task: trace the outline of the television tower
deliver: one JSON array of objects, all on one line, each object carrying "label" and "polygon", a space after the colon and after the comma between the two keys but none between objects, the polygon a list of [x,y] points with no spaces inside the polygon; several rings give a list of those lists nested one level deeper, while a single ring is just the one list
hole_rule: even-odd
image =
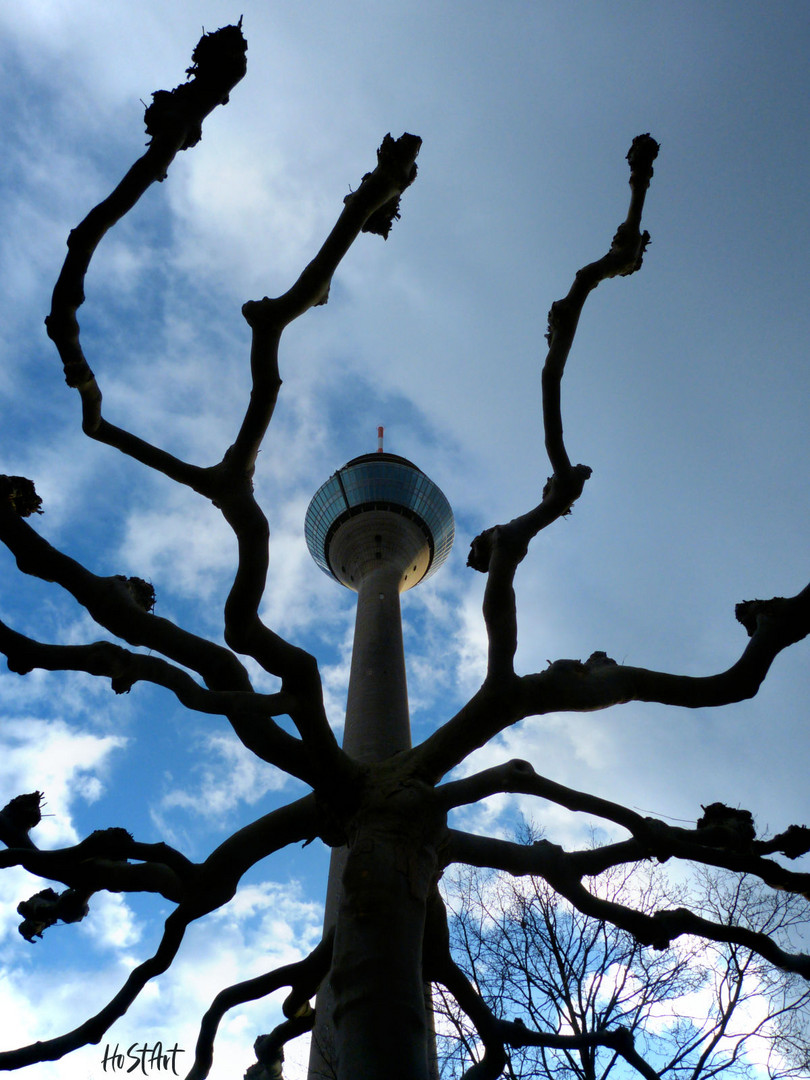
[{"label": "television tower", "polygon": [[[366,763],[379,761],[411,747],[410,724],[399,595],[433,574],[444,563],[454,540],[454,522],[451,507],[441,490],[410,460],[383,451],[383,427],[378,428],[378,451],[355,458],[342,467],[320,487],[310,502],[305,519],[305,535],[310,554],[322,570],[341,584],[357,592],[357,609],[342,749],[357,760]],[[319,990],[309,1066],[310,1080],[328,1075],[332,1040],[332,997],[328,983]],[[332,852],[325,908],[325,930],[336,923],[346,850],[339,847]]]}]

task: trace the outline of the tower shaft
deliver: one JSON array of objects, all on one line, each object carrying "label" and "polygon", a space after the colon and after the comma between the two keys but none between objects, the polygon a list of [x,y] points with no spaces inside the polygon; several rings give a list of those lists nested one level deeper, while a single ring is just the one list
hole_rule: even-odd
[{"label": "tower shaft", "polygon": [[411,746],[411,741],[399,590],[400,571],[398,567],[383,564],[364,576],[359,588],[343,743],[343,749],[360,762],[380,761]]},{"label": "tower shaft", "polygon": [[[369,763],[382,760],[411,746],[411,739],[399,590],[402,573],[400,566],[382,563],[363,576],[357,591],[357,607],[343,741],[343,749],[358,761]],[[334,1044],[333,1025],[334,996],[328,981],[318,991],[316,1007],[317,1020],[312,1035],[309,1066],[309,1080],[323,1080],[334,1075],[331,1057]],[[324,933],[336,925],[342,890],[342,879],[346,861],[346,848],[334,848],[331,854],[325,906]]]}]

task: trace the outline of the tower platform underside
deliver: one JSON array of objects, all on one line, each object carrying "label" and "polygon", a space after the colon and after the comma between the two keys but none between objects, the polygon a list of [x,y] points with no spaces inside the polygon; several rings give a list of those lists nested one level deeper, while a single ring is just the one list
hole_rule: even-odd
[{"label": "tower platform underside", "polygon": [[383,567],[395,573],[398,592],[405,591],[420,582],[430,568],[433,552],[433,544],[425,529],[419,523],[391,510],[368,509],[343,521],[336,529],[328,543],[327,554],[330,570],[335,578],[349,588],[357,592],[364,577]]}]

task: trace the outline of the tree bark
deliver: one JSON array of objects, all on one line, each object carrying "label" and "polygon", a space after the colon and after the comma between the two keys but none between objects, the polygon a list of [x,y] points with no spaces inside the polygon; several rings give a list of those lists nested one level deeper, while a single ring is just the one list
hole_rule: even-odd
[{"label": "tree bark", "polygon": [[430,1080],[430,1030],[425,1001],[422,955],[427,905],[438,875],[438,842],[443,833],[443,819],[427,789],[387,769],[383,784],[372,775],[368,787],[371,797],[367,812],[361,812],[347,855],[335,936],[331,985],[334,1001],[336,1072],[339,1080]]}]

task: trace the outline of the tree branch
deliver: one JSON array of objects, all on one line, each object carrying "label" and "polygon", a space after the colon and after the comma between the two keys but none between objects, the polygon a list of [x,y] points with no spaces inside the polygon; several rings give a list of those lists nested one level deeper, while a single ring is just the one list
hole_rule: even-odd
[{"label": "tree branch", "polygon": [[0,868],[19,866],[40,877],[58,881],[73,889],[79,889],[89,894],[104,890],[112,892],[154,892],[175,903],[181,902],[185,894],[184,884],[168,866],[153,861],[134,864],[116,859],[86,858],[78,862],[75,848],[52,851],[13,849],[0,852]]},{"label": "tree branch", "polygon": [[377,167],[364,176],[358,189],[345,198],[343,212],[319,252],[303,271],[294,285],[282,296],[274,300],[266,297],[260,301],[250,301],[243,306],[243,313],[251,328],[262,331],[283,328],[310,308],[327,302],[332,275],[361,231],[372,232],[387,238],[393,219],[399,217],[398,206],[400,196],[415,179],[417,172],[415,161],[421,146],[420,137],[405,133],[396,140],[387,134],[377,152]]},{"label": "tree branch", "polygon": [[308,843],[326,831],[320,805],[314,795],[307,795],[270,812],[231,834],[200,864],[194,897],[189,898],[188,903],[194,907],[194,918],[198,918],[227,902],[234,896],[240,879],[247,870],[276,851],[293,843]]},{"label": "tree branch", "polygon": [[187,926],[191,919],[181,906],[172,913],[166,921],[161,941],[155,953],[132,971],[122,987],[109,1003],[96,1014],[78,1027],[63,1035],[8,1051],[0,1051],[0,1070],[11,1070],[46,1061],[57,1060],[79,1047],[98,1042],[115,1021],[123,1015],[147,983],[168,968],[174,959],[180,946]]},{"label": "tree branch", "polygon": [[218,105],[227,103],[230,92],[246,72],[246,45],[239,24],[203,36],[193,52],[188,82],[171,91],[156,91],[145,115],[146,129],[151,138],[148,150],[133,166],[112,193],[96,206],[69,235],[68,254],[54,289],[51,312],[46,321],[47,329],[61,356],[68,385],[75,387],[81,396],[84,432],[134,456],[181,483],[190,483],[198,471],[105,422],[101,415],[102,394],[83,354],[76,312],[84,301],[84,281],[93,255],[104,234],[130,210],[153,182],[163,180],[177,152],[194,146],[200,140],[202,121]]},{"label": "tree branch", "polygon": [[273,414],[281,384],[278,365],[278,345],[284,328],[311,307],[326,302],[331,279],[341,260],[362,230],[387,234],[392,217],[398,216],[398,198],[416,176],[415,160],[422,140],[405,134],[396,141],[387,135],[379,150],[377,169],[365,176],[357,192],[348,197],[342,214],[323,246],[289,291],[279,298],[247,302],[242,310],[252,332],[251,359],[252,386],[249,404],[237,437],[221,462],[211,473],[212,497],[237,536],[239,553],[237,573],[225,608],[225,638],[231,649],[252,656],[268,671],[281,677],[283,687],[298,697],[298,706],[291,715],[306,745],[317,758],[325,774],[345,773],[347,767],[325,715],[320,680],[315,659],[302,649],[293,646],[264,626],[258,615],[269,565],[267,520],[254,499],[252,479],[256,458]]},{"label": "tree branch", "polygon": [[239,25],[203,37],[193,54],[192,81],[169,93],[157,92],[146,114],[147,130],[153,139],[149,149],[108,198],[98,205],[71,234],[67,258],[55,288],[48,329],[62,357],[68,383],[80,391],[85,432],[207,496],[219,506],[235,532],[239,546],[238,570],[224,613],[226,640],[235,650],[250,655],[297,693],[300,700],[290,713],[313,759],[324,774],[345,772],[346,767],[324,712],[319,676],[314,659],[263,626],[257,613],[264,590],[268,560],[266,520],[253,499],[252,476],[255,460],[275,406],[280,382],[278,371],[278,342],[282,328],[313,305],[325,302],[333,272],[360,231],[371,231],[386,236],[398,211],[399,195],[414,180],[420,139],[405,134],[397,141],[387,135],[379,150],[377,168],[364,177],[359,189],[345,200],[345,209],[317,256],[283,298],[246,303],[243,312],[252,329],[251,367],[253,382],[249,405],[237,438],[218,467],[204,469],[189,465],[108,423],[101,416],[101,393],[81,349],[76,312],[84,299],[84,282],[92,255],[106,231],[124,216],[153,182],[163,178],[176,153],[199,142],[202,120],[218,104],[226,101],[233,86],[244,75],[246,46]]},{"label": "tree branch", "polygon": [[[735,943],[753,951],[780,969],[798,974],[810,981],[810,955],[785,953],[767,933],[752,931],[746,927],[715,923],[699,916],[685,908],[662,910],[651,916],[616,902],[597,897],[583,887],[580,878],[589,871],[583,868],[582,853],[567,853],[560,846],[542,840],[529,848],[490,838],[449,830],[445,859],[541,877],[585,915],[607,922],[629,932],[642,944],[664,949],[679,936],[689,934],[720,942]],[[690,856],[701,862],[700,853]]]},{"label": "tree branch", "polygon": [[0,538],[13,554],[21,571],[46,581],[56,582],[70,593],[101,626],[130,644],[150,648],[199,673],[211,689],[250,690],[251,686],[246,670],[236,657],[226,649],[180,628],[168,620],[151,613],[154,596],[150,586],[139,579],[120,576],[99,577],[53,547],[20,518],[8,504],[0,501]]},{"label": "tree branch", "polygon": [[[293,988],[282,1006],[287,1022],[268,1036],[260,1036],[257,1040],[257,1056],[261,1062],[272,1053],[279,1053],[283,1043],[311,1027],[315,1014],[308,1004],[329,969],[334,935],[333,929],[306,958],[301,961],[284,966],[264,975],[235,984],[218,993],[202,1020],[195,1053],[195,1061],[185,1080],[202,1080],[207,1077],[213,1062],[213,1047],[219,1023],[226,1012],[238,1005],[264,997],[283,986]],[[289,1023],[303,1025],[300,1029],[290,1030]]]},{"label": "tree branch", "polygon": [[754,697],[776,656],[785,648],[800,641],[810,633],[810,589],[809,585],[794,597],[749,601],[737,605],[736,615],[751,637],[738,662],[724,672],[710,676],[696,677],[658,672],[617,664],[603,653],[594,653],[587,661],[557,660],[543,672],[522,677],[523,716],[554,712],[591,711],[630,701],[649,701],[690,708],[714,707]]},{"label": "tree branch", "polygon": [[661,1080],[660,1074],[636,1051],[632,1033],[624,1028],[617,1028],[609,1031],[587,1032],[568,1036],[545,1032],[535,1031],[518,1022],[499,1020],[496,1023],[498,1032],[507,1044],[513,1047],[532,1046],[571,1051],[592,1048],[601,1046],[612,1050],[622,1058],[647,1080]]},{"label": "tree branch", "polygon": [[289,1018],[276,1026],[271,1033],[260,1036],[255,1040],[254,1047],[258,1062],[249,1068],[245,1073],[245,1080],[263,1080],[267,1077],[281,1076],[281,1069],[284,1059],[284,1047],[286,1043],[313,1029],[315,1020],[315,1011],[311,1009],[302,1015]]},{"label": "tree branch", "polygon": [[520,711],[522,706],[521,681],[517,675],[500,677],[486,680],[470,700],[453,716],[410,752],[416,766],[430,782],[436,783],[474,751],[488,742],[493,735],[521,719]]},{"label": "tree branch", "polygon": [[[560,398],[560,389],[566,361],[572,345],[581,312],[588,295],[604,280],[617,276],[626,276],[640,268],[649,235],[640,231],[641,211],[653,172],[652,164],[658,152],[658,145],[648,134],[635,137],[627,157],[630,167],[631,200],[626,220],[619,226],[607,255],[579,270],[567,296],[553,304],[549,315],[548,350],[542,374],[543,404],[543,420],[546,447],[553,473],[546,485],[540,505],[505,525],[497,526],[482,533],[472,542],[468,565],[481,572],[490,573],[496,549],[502,548],[515,567],[525,556],[530,540],[541,530],[568,512],[580,494],[592,470],[584,465],[572,466],[564,445]],[[490,597],[490,607],[500,610],[514,606],[508,594],[498,598]]]},{"label": "tree branch", "polygon": [[596,711],[631,701],[648,701],[691,708],[715,707],[755,696],[777,654],[810,634],[810,584],[794,597],[747,601],[737,605],[736,615],[751,637],[739,660],[722,674],[698,677],[671,674],[617,664],[603,652],[595,652],[585,661],[566,659],[554,661],[542,672],[518,677],[500,674],[487,679],[471,701],[413,751],[426,775],[439,779],[499,732],[527,717],[558,712]]},{"label": "tree branch", "polygon": [[[177,152],[199,142],[203,118],[218,104],[226,102],[231,89],[244,76],[246,43],[241,35],[241,23],[204,36],[194,50],[190,82],[170,92],[157,91],[146,113],[147,132],[153,137],[148,151],[130,170],[112,194],[95,207],[70,235],[68,255],[54,290],[51,315],[46,319],[48,331],[62,356],[67,382],[79,390],[83,407],[83,427],[85,432],[215,501],[231,488],[235,476],[243,482],[229,501],[232,509],[249,485],[254,460],[275,401],[272,375],[268,383],[258,355],[263,350],[254,344],[254,388],[246,419],[235,448],[218,468],[206,469],[192,466],[105,421],[101,414],[101,392],[81,348],[76,312],[84,300],[84,282],[92,256],[105,233],[129,211],[152,183],[163,179]],[[252,489],[248,500],[251,528],[234,526],[240,545],[240,570],[246,568],[254,586],[247,590],[254,605],[254,615],[243,632],[248,639],[258,620],[255,614],[264,588],[266,561],[266,522],[252,499]],[[274,658],[267,670],[288,675],[304,665],[311,671],[310,657],[267,632],[261,635],[260,662],[270,654]],[[298,709],[307,738],[315,728],[322,751],[334,765],[337,746],[321,709]],[[253,433],[254,453],[249,465],[240,452],[248,431]],[[234,602],[246,592],[239,574],[230,601],[242,615],[245,606]],[[226,635],[238,639],[226,614]],[[245,499],[241,500],[241,517],[245,517]],[[224,515],[234,525],[234,512]],[[253,525],[259,520],[258,536]],[[264,418],[258,423],[257,412]]]},{"label": "tree branch", "polygon": [[83,671],[94,675],[109,677],[114,693],[128,693],[137,682],[143,681],[169,689],[181,704],[198,712],[226,717],[242,743],[263,760],[309,783],[314,783],[316,773],[302,744],[273,721],[271,717],[291,713],[294,702],[287,693],[261,694],[245,690],[211,690],[199,685],[188,673],[158,657],[132,652],[111,642],[101,641],[75,646],[44,644],[19,634],[0,621],[0,651],[7,656],[9,670],[24,675],[34,668],[52,671]]},{"label": "tree branch", "polygon": [[[474,802],[497,793],[518,793],[538,796],[574,812],[586,813],[623,826],[634,839],[576,852],[564,853],[570,874],[593,876],[612,866],[655,857],[660,863],[674,857],[757,877],[771,887],[805,896],[810,895],[810,874],[792,872],[779,864],[762,856],[775,852],[793,857],[798,850],[803,854],[810,846],[810,830],[796,825],[771,840],[757,840],[753,831],[740,828],[740,818],[751,817],[744,811],[733,811],[716,804],[706,808],[695,829],[685,829],[636,812],[617,803],[567,787],[536,774],[529,762],[517,760],[438,787],[437,794],[446,809]],[[545,844],[549,850],[563,851],[545,841],[529,846],[493,838],[472,837],[468,849],[466,835],[451,829],[453,860],[503,870],[514,874],[543,873]],[[797,833],[805,839],[798,844]]]},{"label": "tree branch", "polygon": [[[537,533],[568,512],[580,495],[592,471],[585,465],[572,466],[564,445],[560,398],[561,381],[581,312],[588,295],[605,279],[631,274],[639,268],[650,235],[640,232],[641,213],[659,146],[648,134],[636,137],[627,156],[630,166],[631,199],[626,219],[617,230],[607,255],[579,270],[566,298],[553,303],[549,317],[548,350],[542,376],[543,418],[546,446],[553,473],[545,485],[539,506],[505,524],[487,529],[473,540],[467,565],[488,576],[482,607],[488,636],[488,665],[483,697],[491,698],[497,695],[485,692],[497,689],[501,699],[495,707],[480,710],[481,691],[465,710],[431,738],[431,748],[424,753],[426,769],[438,778],[504,727],[518,719],[514,703],[514,657],[517,645],[517,615],[513,582],[515,572]],[[477,722],[469,724],[471,711]]]},{"label": "tree branch", "polygon": [[[182,901],[188,888],[195,883],[197,867],[177,850],[164,843],[145,843],[136,841],[125,829],[114,827],[96,831],[76,845],[60,849],[44,851],[36,847],[27,832],[39,822],[41,793],[37,792],[12,799],[0,812],[0,840],[8,844],[9,849],[0,853],[0,868],[20,865],[29,872],[90,894],[103,889],[115,892],[144,891],[156,892],[177,903]],[[20,844],[22,829],[13,825],[20,817],[20,807],[30,807],[24,844]],[[130,859],[142,860],[136,864],[129,863]]]}]

